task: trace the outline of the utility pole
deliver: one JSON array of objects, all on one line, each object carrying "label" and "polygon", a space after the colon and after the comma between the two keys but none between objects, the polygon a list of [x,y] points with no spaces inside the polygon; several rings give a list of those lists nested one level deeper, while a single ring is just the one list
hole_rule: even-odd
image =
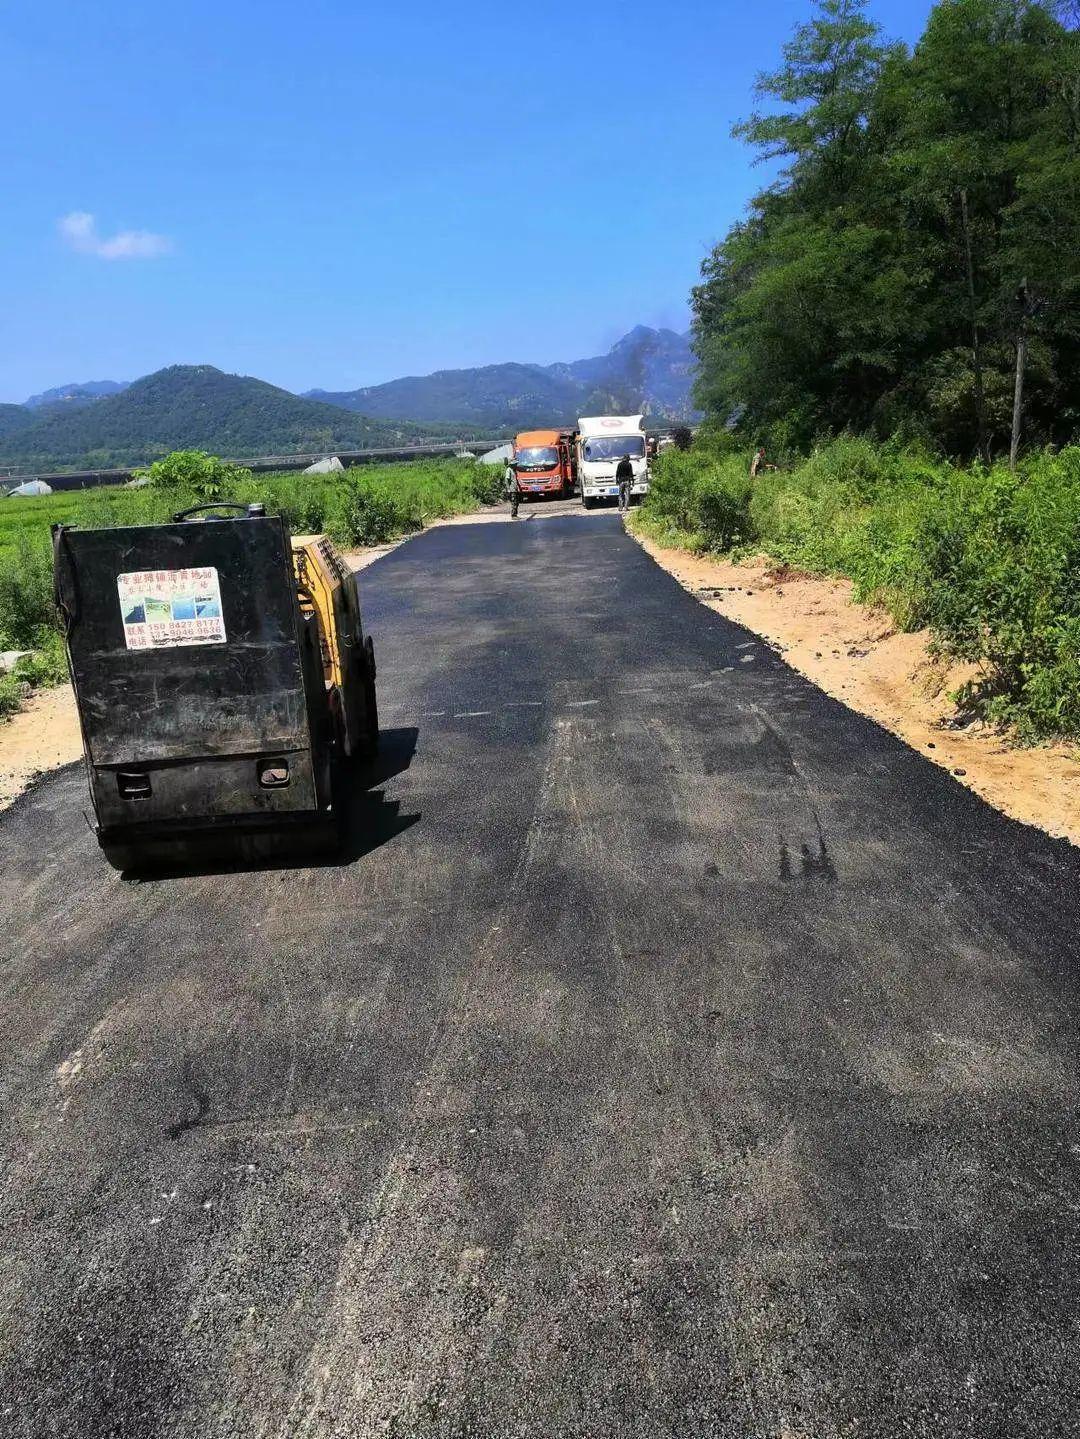
[{"label": "utility pole", "polygon": [[980,348],[974,280],[973,262],[966,188],[961,188],[959,193],[966,265],[969,317],[972,336],[972,352],[978,451],[983,458],[989,462],[989,449],[986,430],[985,399]]}]

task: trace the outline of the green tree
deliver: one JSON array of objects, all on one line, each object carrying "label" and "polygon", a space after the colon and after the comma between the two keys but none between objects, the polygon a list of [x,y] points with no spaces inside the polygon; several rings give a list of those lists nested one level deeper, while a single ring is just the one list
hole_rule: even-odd
[{"label": "green tree", "polygon": [[1029,351],[1027,426],[1031,439],[1060,441],[1075,433],[1080,406],[1080,73],[1076,36],[1047,5],[1025,0],[941,0],[914,52],[884,41],[859,0],[818,0],[813,20],[797,29],[778,70],[759,80],[759,94],[780,103],[774,112],[755,114],[735,130],[766,158],[785,162],[775,182],[753,198],[747,215],[706,258],[693,299],[699,404],[714,418],[740,414],[743,427],[778,444],[806,445],[817,435],[848,429],[923,436],[955,454],[1000,450],[1008,441],[1019,282],[1026,277],[1036,301]]}]

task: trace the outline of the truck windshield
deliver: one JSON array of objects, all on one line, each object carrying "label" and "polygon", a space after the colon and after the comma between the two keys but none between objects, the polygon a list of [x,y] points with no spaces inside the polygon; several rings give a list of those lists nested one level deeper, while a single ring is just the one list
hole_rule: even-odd
[{"label": "truck windshield", "polygon": [[587,439],[583,445],[583,456],[588,461],[604,461],[617,460],[626,455],[633,457],[641,457],[644,453],[644,438],[639,434],[627,436],[598,436]]},{"label": "truck windshield", "polygon": [[519,468],[542,469],[549,469],[558,464],[559,457],[557,448],[553,446],[535,446],[522,448],[516,451],[516,462]]}]

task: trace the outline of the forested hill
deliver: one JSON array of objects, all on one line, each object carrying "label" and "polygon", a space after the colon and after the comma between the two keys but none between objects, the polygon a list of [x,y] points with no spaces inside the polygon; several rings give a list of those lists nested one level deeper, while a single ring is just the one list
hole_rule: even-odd
[{"label": "forested hill", "polygon": [[345,392],[310,391],[306,397],[386,420],[406,417],[413,422],[440,415],[449,422],[515,428],[568,422],[574,414],[580,387],[568,379],[554,377],[540,366],[516,363],[506,363],[476,368],[440,371],[426,376],[405,377],[376,386]]},{"label": "forested hill", "polygon": [[34,424],[34,417],[32,413],[21,405],[13,404],[0,404],[0,448],[4,447],[8,437],[21,433]]},{"label": "forested hill", "polygon": [[307,395],[378,418],[477,425],[508,429],[573,422],[581,413],[602,412],[630,413],[642,410],[659,419],[684,419],[691,414],[694,361],[687,337],[671,330],[637,326],[602,356],[546,366],[513,362],[467,369],[445,370],[345,392],[311,391]]},{"label": "forested hill", "polygon": [[763,158],[780,158],[786,167],[707,258],[693,299],[695,344],[701,360],[699,401],[718,421],[739,413],[743,429],[780,447],[799,447],[843,429],[919,438],[954,455],[995,454],[1009,447],[1018,338],[1025,334],[1024,437],[1029,444],[1065,442],[1080,431],[1080,49],[1075,8],[1020,0],[945,0],[934,7],[915,49],[886,41],[860,0],[818,0],[813,20],[797,29],[775,72],[758,81],[765,108],[735,129]]},{"label": "forested hill", "polygon": [[[384,446],[427,437],[433,432],[411,424],[374,421],[334,406],[299,397],[257,379],[226,374],[210,366],[173,366],[138,380],[122,392],[101,398],[86,406],[59,412],[52,406],[39,418],[21,406],[0,406],[0,461],[40,470],[65,467],[94,468],[141,463],[175,448],[200,448],[235,458],[270,453],[321,452]],[[26,418],[5,431],[5,412],[16,411]]]}]

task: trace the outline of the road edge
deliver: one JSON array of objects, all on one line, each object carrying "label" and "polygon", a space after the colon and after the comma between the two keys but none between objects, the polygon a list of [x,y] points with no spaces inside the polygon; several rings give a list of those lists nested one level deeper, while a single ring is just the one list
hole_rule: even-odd
[{"label": "road edge", "polygon": [[[660,545],[629,523],[625,532],[698,603],[760,636],[781,654],[786,664],[845,707],[878,724],[1006,816],[1080,847],[1080,753],[1063,743],[1026,748],[1011,747],[1001,734],[980,725],[956,730],[947,726],[948,705],[919,695],[913,678],[908,693],[891,694],[889,704],[874,701],[865,682],[865,649],[846,660],[834,650],[828,659],[796,640],[793,619],[806,614],[793,608],[791,597],[801,580],[830,587],[838,613],[858,629],[882,627],[880,613],[852,601],[843,582],[820,576],[796,576],[780,585],[765,583],[763,569]],[[903,636],[910,648],[926,645],[920,636]]]}]

